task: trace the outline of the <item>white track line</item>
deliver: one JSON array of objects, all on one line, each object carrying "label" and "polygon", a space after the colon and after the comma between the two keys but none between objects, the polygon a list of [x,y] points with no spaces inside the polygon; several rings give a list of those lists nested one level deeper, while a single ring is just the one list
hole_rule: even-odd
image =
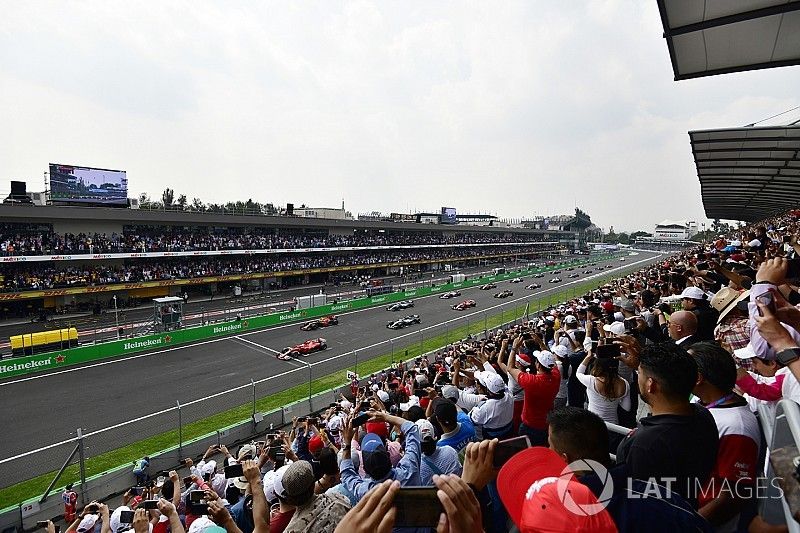
[{"label": "white track line", "polygon": [[[87,365],[73,367],[58,371],[34,375],[10,381],[0,382],[1,387],[29,381],[113,364],[122,363],[135,359],[157,355],[183,349],[214,343],[231,339],[231,337],[221,337],[213,339],[205,340],[155,351],[132,355],[120,358],[116,358]],[[561,288],[578,283],[583,283],[597,277],[603,277],[607,274],[642,263],[651,262],[664,254],[659,254],[653,257],[630,263],[594,274],[585,278],[579,278],[573,281],[546,288],[540,293],[534,293],[512,300],[506,301],[505,303],[515,302],[536,296],[543,296],[550,291],[555,291]],[[243,337],[289,327],[297,327],[298,321],[286,324],[273,326],[248,332],[241,333],[238,337]],[[361,309],[340,313],[336,316],[342,316],[369,311],[381,310],[384,306],[374,306]],[[468,315],[459,315],[462,317],[467,316],[499,307],[504,304],[500,304]],[[423,329],[428,329],[451,322],[449,320]],[[436,294],[414,298],[423,299],[440,296]],[[467,290],[478,288],[479,285],[462,289]],[[394,338],[401,338],[408,335],[401,335]],[[364,348],[354,349],[359,350]]]},{"label": "white track line", "polygon": [[[222,391],[180,404],[182,407],[187,406],[239,390],[276,379],[290,374],[294,372],[308,368],[309,364],[286,371],[256,381],[250,382]],[[123,426],[151,418],[172,411],[175,407],[171,407],[156,412],[145,415],[92,432],[85,434],[83,438],[92,436],[116,429]],[[126,358],[126,360],[161,353],[191,346],[196,346],[222,340],[229,340],[238,338],[239,341],[243,341],[263,349],[273,350],[257,343],[239,338],[240,336],[226,337],[168,349],[146,354],[142,354]],[[499,307],[505,304],[499,304],[489,308],[466,315],[460,315],[439,324],[397,336],[393,340],[417,334],[421,331],[442,325],[450,322],[462,320],[467,317]],[[382,341],[377,343],[359,348],[319,361],[310,364],[310,368],[348,355],[352,355],[356,351],[365,350],[391,341]],[[71,438],[39,448],[34,452],[39,452],[43,451],[76,441],[78,438]],[[28,455],[32,452],[28,451],[6,458],[0,460],[0,464],[12,461]],[[651,261],[657,257],[653,257],[644,260],[628,264],[624,266],[613,269],[610,272],[623,268],[645,262]],[[585,279],[579,279],[561,286],[572,284],[587,280]],[[99,366],[120,361],[109,361],[108,362],[91,366]],[[64,372],[83,369],[88,367],[82,367],[74,369],[62,371]],[[377,309],[373,307],[352,312],[358,312],[371,309]],[[18,380],[14,382],[26,381],[33,378],[27,378],[22,380]],[[511,301],[518,301],[526,298],[519,298]],[[0,384],[0,386],[10,384],[11,382]],[[52,373],[41,377],[45,377],[57,373]],[[259,332],[267,331],[266,329]]]}]

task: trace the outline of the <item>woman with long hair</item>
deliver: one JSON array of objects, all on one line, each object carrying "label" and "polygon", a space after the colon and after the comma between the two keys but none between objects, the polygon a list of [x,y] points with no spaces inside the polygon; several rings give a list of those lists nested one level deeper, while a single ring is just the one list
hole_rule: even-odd
[{"label": "woman with long hair", "polygon": [[[619,361],[615,358],[598,358],[591,349],[577,369],[576,377],[585,386],[588,399],[588,410],[598,415],[605,421],[615,424],[619,424],[618,413],[618,406],[626,411],[631,409],[630,389],[628,382],[618,375]],[[593,362],[591,370],[587,375],[587,367]]]}]

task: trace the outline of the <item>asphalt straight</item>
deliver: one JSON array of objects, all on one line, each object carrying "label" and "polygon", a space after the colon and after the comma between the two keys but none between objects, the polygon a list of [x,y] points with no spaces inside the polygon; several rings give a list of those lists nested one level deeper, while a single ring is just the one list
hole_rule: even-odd
[{"label": "asphalt straight", "polygon": [[[204,320],[220,320],[231,314],[240,314],[244,316],[260,315],[289,308],[292,298],[317,294],[323,289],[332,297],[350,298],[364,295],[364,291],[352,282],[338,285],[326,284],[315,284],[304,286],[296,286],[259,293],[250,293],[240,297],[224,296],[213,299],[190,297],[188,303],[184,305],[184,326],[198,325]],[[11,356],[9,336],[68,327],[77,327],[82,339],[105,341],[116,339],[118,323],[127,333],[134,332],[153,318],[152,306],[145,305],[137,308],[121,308],[116,315],[113,309],[104,309],[100,315],[85,314],[68,317],[51,316],[51,321],[45,323],[13,320],[0,324],[0,358]],[[418,278],[404,280],[399,276],[375,276],[386,284],[398,287],[411,287],[428,284],[432,281],[440,284],[450,275],[447,271],[420,273]],[[514,264],[513,260],[491,262],[487,265],[462,268],[459,272],[470,274],[489,271],[496,266],[506,266]],[[516,264],[521,265],[533,262],[519,258]]]},{"label": "asphalt straight", "polygon": [[[314,332],[302,332],[298,323],[182,346],[20,378],[10,378],[0,382],[0,428],[0,461],[75,436],[76,428],[91,432],[174,407],[177,401],[184,405],[181,418],[184,424],[248,402],[252,397],[251,379],[257,382],[256,391],[260,397],[309,381],[309,364],[314,379],[356,364],[356,358],[363,360],[397,349],[397,358],[402,358],[401,347],[470,323],[482,322],[484,316],[499,314],[501,302],[508,309],[524,304],[526,298],[535,298],[564,290],[599,274],[585,275],[582,267],[575,270],[581,277],[569,280],[566,271],[558,276],[565,280],[559,284],[548,284],[549,275],[536,281],[544,285],[541,289],[529,291],[524,287],[535,280],[527,278],[520,284],[498,283],[497,289],[484,291],[474,288],[463,290],[461,299],[443,300],[435,296],[417,299],[413,309],[392,313],[381,307],[341,314],[339,325]],[[177,421],[174,411],[114,429],[87,441],[90,456],[175,428]],[[58,468],[72,448],[65,445],[28,457],[0,464],[2,486]],[[280,349],[317,336],[326,338],[329,349],[295,361],[280,361],[274,355]],[[652,263],[659,254],[644,252],[627,257],[625,264],[615,260],[605,261],[614,268],[601,271],[600,276],[623,275]],[[388,319],[410,313],[419,314],[423,322],[396,332],[385,328]],[[467,298],[475,299],[478,307],[462,312],[451,310],[451,304]],[[493,298],[493,293],[506,288],[512,289],[515,296],[502,300]]]}]

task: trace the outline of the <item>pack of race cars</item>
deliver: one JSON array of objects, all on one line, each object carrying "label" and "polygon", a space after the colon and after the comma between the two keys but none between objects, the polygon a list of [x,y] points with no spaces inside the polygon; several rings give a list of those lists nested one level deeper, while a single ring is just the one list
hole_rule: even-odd
[{"label": "pack of race cars", "polygon": [[[284,348],[276,357],[281,360],[290,360],[299,356],[306,356],[329,348],[326,339],[320,337],[308,340],[297,345]],[[332,326],[339,325],[339,318],[333,314],[308,321],[300,326],[301,331],[311,331]],[[421,317],[417,314],[411,314],[400,318],[387,321],[386,328],[394,330],[402,329],[417,324],[421,324]],[[393,303],[386,307],[387,311],[394,312],[414,307],[414,300],[405,300]],[[461,311],[476,307],[478,303],[473,299],[466,299],[451,306],[452,310]],[[439,299],[447,300],[460,297],[461,291],[448,291],[440,295]],[[494,298],[502,299],[513,296],[513,292],[508,288],[494,294]],[[497,288],[497,283],[487,283],[479,287],[480,290],[488,290]],[[543,285],[535,282],[524,287],[528,290],[540,289]],[[523,278],[516,277],[508,281],[513,284],[524,282]],[[563,282],[560,277],[554,277],[548,280],[551,284]],[[611,266],[591,264],[597,271]],[[579,278],[578,272],[571,272],[568,278]],[[545,273],[537,273],[532,275],[533,278],[543,278]],[[560,274],[561,270],[552,270],[551,274]],[[588,269],[583,272],[587,274],[593,273],[593,269]],[[567,267],[566,271],[574,271],[575,267]]]}]

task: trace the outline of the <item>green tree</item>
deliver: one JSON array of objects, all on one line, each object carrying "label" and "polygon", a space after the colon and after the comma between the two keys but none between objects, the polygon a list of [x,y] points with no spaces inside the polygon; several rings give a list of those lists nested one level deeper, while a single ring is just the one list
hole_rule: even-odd
[{"label": "green tree", "polygon": [[173,205],[174,197],[174,190],[170,188],[166,188],[162,194],[162,200],[164,207],[168,207]]}]

